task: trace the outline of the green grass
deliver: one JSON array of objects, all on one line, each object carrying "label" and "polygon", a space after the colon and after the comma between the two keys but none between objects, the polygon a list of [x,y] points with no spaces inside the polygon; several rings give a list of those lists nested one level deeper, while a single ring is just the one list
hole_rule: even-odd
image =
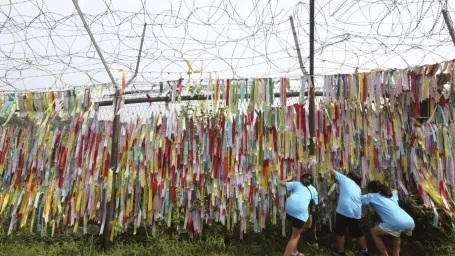
[{"label": "green grass", "polygon": [[[22,256],[36,256],[43,255],[47,256],[74,255],[82,255],[86,256],[105,255],[125,256],[148,255],[152,256],[157,255],[209,255],[218,256],[255,255],[271,255],[269,256],[281,255],[286,245],[286,240],[278,236],[274,239],[270,238],[256,237],[249,242],[243,242],[235,244],[227,244],[225,237],[219,236],[206,237],[205,239],[183,239],[177,235],[169,236],[162,234],[154,238],[150,238],[140,242],[126,241],[117,241],[112,250],[108,253],[104,253],[97,240],[93,238],[86,238],[78,240],[54,240],[47,238],[40,238],[28,235],[24,235],[1,239],[0,246],[0,255],[11,256],[17,255]],[[402,247],[402,255],[422,256],[427,255],[455,255],[455,242],[448,242],[441,244],[429,244],[423,245],[419,242],[404,240]],[[329,248],[326,246],[321,249],[315,249],[306,245],[305,241],[300,241],[299,250],[307,255],[315,255],[326,256],[331,255]],[[352,252],[347,255],[353,255]]]},{"label": "green grass", "polygon": [[[248,243],[237,245],[226,245],[222,237],[213,237],[204,241],[198,240],[190,241],[186,241],[175,238],[162,238],[158,237],[144,242],[139,242],[117,243],[109,253],[104,253],[94,239],[87,239],[76,241],[67,240],[67,241],[50,242],[50,240],[32,239],[28,241],[25,239],[9,239],[0,243],[0,255],[7,255],[34,256],[43,255],[47,256],[74,255],[82,255],[86,256],[105,255],[132,256],[147,255],[153,256],[158,255],[224,255],[228,256],[243,255],[264,255],[277,256],[282,254],[285,244],[271,244],[269,241],[264,244],[260,243]],[[320,255],[324,256],[329,254],[322,251],[301,250],[306,253],[311,252],[311,255]]]},{"label": "green grass", "polygon": [[[216,230],[210,230],[207,235],[198,239],[171,233],[161,232],[154,238],[145,239],[138,242],[132,241],[133,236],[125,236],[125,240],[117,240],[112,250],[108,253],[104,253],[100,245],[100,241],[92,237],[86,237],[78,240],[42,238],[28,234],[17,234],[11,237],[0,237],[0,255],[11,256],[17,255],[22,256],[36,256],[43,255],[47,256],[74,255],[82,255],[86,256],[105,255],[125,256],[148,255],[152,256],[157,255],[205,255],[222,256],[253,255],[268,255],[270,256],[281,255],[286,245],[286,238],[279,236],[268,236],[267,232],[258,234],[249,234],[247,241],[230,240],[229,234],[222,236],[214,232]],[[416,241],[404,240],[402,246],[402,255],[422,256],[427,255],[455,255],[455,239],[441,243],[429,243],[423,244]],[[298,250],[308,255],[326,256],[331,255],[328,245],[323,245],[321,249],[316,249],[307,245],[304,239],[302,239]],[[353,255],[352,251],[347,255]],[[353,241],[348,241],[352,245]],[[327,237],[332,236],[328,233]]]}]

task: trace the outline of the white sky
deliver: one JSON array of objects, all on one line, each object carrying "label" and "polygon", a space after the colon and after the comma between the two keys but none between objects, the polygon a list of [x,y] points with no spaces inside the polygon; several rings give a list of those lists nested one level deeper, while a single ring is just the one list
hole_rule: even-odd
[{"label": "white sky", "polygon": [[[243,77],[296,77],[301,76],[288,16],[294,15],[305,65],[308,70],[309,38],[309,20],[308,1],[301,2],[293,0],[196,0],[148,0],[79,0],[80,5],[114,75],[119,78],[118,68],[126,70],[129,77],[134,73],[143,25],[147,23],[144,48],[136,87],[149,87],[151,82],[177,79],[181,76],[186,77],[187,68],[182,59],[190,59],[194,69],[203,69],[203,74],[194,74],[193,78],[204,78],[209,76],[209,72],[216,72],[220,78]],[[455,58],[455,47],[452,43],[441,14],[441,9],[445,1],[415,0],[331,0],[321,0],[316,3],[316,47],[315,74],[353,73],[357,66],[361,72],[377,67],[395,68],[434,63]],[[110,82],[97,54],[91,43],[71,0],[13,0],[9,3],[5,0],[0,2],[0,90],[27,90],[67,88]],[[454,20],[455,1],[449,1],[448,8]]]}]

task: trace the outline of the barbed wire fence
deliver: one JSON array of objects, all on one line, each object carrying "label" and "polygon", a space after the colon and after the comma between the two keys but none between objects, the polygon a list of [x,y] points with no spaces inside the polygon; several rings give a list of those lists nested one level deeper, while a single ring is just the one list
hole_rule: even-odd
[{"label": "barbed wire fence", "polygon": [[[86,19],[112,71],[121,68],[131,76],[134,72],[144,23],[147,23],[144,48],[138,75],[130,90],[150,89],[150,85],[162,81],[186,78],[188,69],[182,59],[188,59],[201,73],[192,78],[206,78],[212,71],[225,78],[266,77],[300,77],[300,72],[288,19],[289,15],[295,16],[297,30],[305,65],[308,58],[308,4],[298,1],[283,2],[254,0],[251,4],[239,1],[214,0],[197,2],[185,0],[158,3],[153,5],[142,0],[126,4],[119,1],[98,0],[90,4],[90,8],[81,2]],[[447,1],[417,0],[395,1],[351,0],[345,1],[327,0],[316,3],[315,38],[315,76],[332,73],[352,73],[356,69],[364,71],[377,67],[397,68],[444,61],[455,56],[450,37],[441,14],[442,8],[446,8],[450,13],[454,13],[455,3]],[[0,4],[0,33],[2,37],[0,44],[0,85],[2,90],[12,91],[46,89],[71,89],[106,83],[107,79],[104,69],[73,6],[41,0],[16,0]]]}]

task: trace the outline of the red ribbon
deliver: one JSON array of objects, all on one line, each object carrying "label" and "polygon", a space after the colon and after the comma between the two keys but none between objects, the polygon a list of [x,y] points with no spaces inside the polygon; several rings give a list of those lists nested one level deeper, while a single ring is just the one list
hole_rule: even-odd
[{"label": "red ribbon", "polygon": [[226,106],[229,106],[229,98],[230,94],[229,96],[230,86],[230,81],[231,80],[227,79],[226,84]]},{"label": "red ribbon", "polygon": [[146,94],[147,97],[149,101],[149,107],[151,107],[152,103],[152,102],[151,98],[149,94]]}]

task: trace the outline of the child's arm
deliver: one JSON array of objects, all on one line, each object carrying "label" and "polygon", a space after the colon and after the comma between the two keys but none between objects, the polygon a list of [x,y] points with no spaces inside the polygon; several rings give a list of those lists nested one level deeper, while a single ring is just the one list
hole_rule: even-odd
[{"label": "child's arm", "polygon": [[311,188],[313,188],[312,191],[312,200],[314,201],[315,205],[318,205],[319,202],[317,201],[319,201],[318,194],[317,190],[313,187]]},{"label": "child's arm", "polygon": [[362,195],[361,199],[362,205],[369,205],[371,203],[373,196],[372,194],[365,194],[367,195]]},{"label": "child's arm", "polygon": [[334,177],[335,181],[337,181],[340,185],[345,182],[346,176],[343,175],[343,174],[332,168],[330,168],[330,172],[333,177]]},{"label": "child's arm", "polygon": [[330,172],[332,176],[336,176],[337,171],[335,169],[331,168],[330,167]]},{"label": "child's arm", "polygon": [[280,180],[280,185],[285,187],[287,182],[292,181],[293,177],[292,179],[292,176],[290,176],[285,179],[281,181]]},{"label": "child's arm", "polygon": [[396,189],[392,189],[392,198],[390,198],[398,204],[398,199],[399,201],[398,195],[398,191]]}]

